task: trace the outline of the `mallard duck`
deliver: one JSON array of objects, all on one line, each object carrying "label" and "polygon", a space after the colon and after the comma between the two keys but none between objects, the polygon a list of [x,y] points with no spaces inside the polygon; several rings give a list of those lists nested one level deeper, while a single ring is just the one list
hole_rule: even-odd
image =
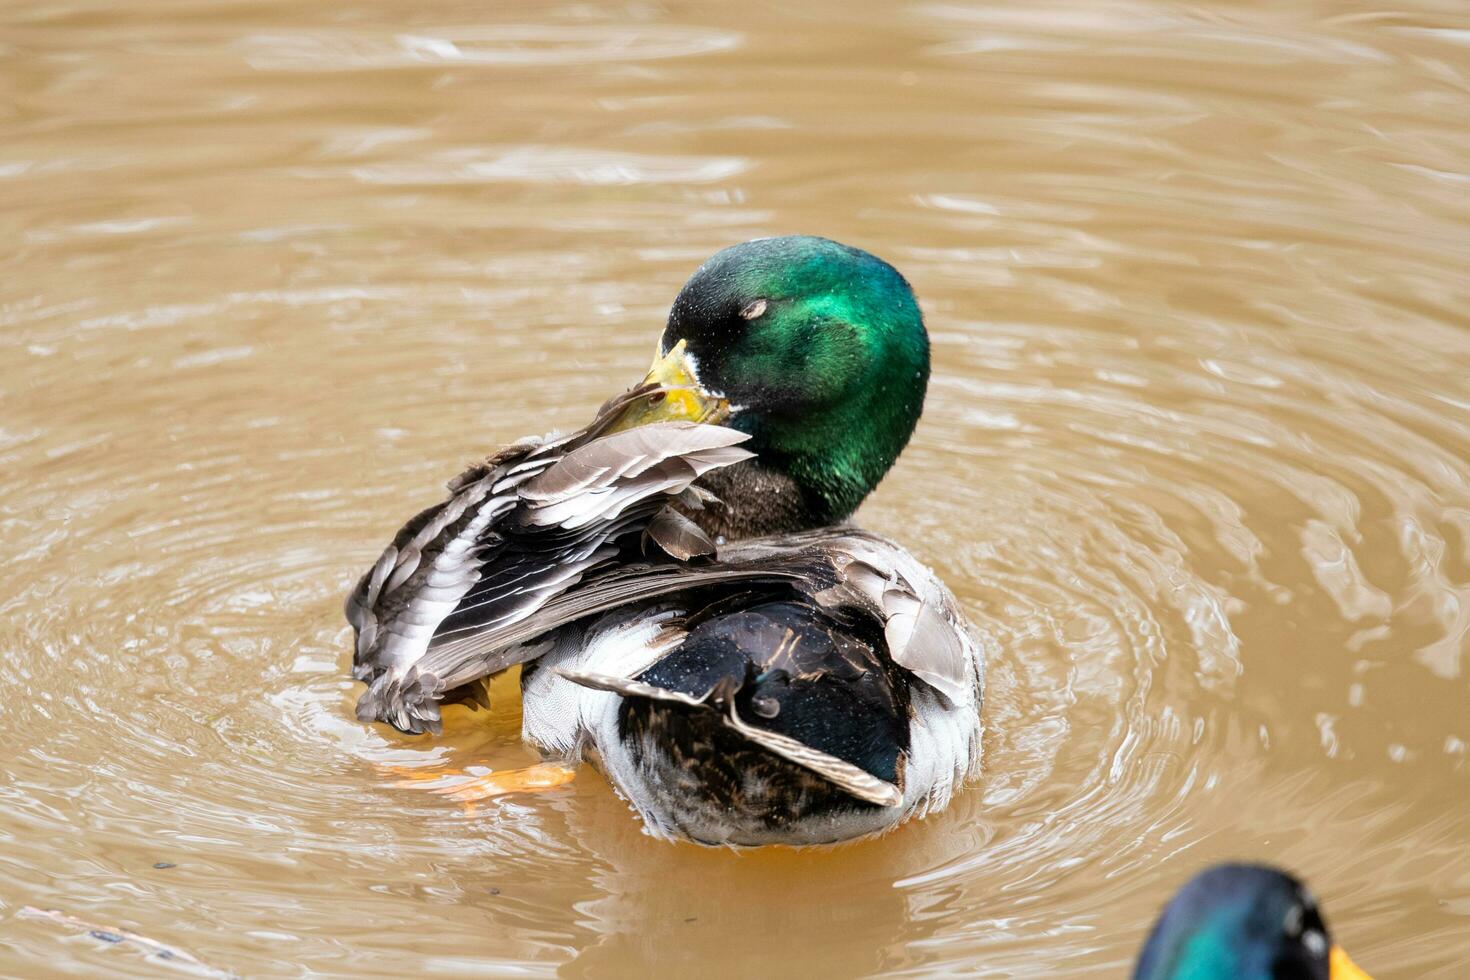
[{"label": "mallard duck", "polygon": [[559,783],[584,758],[597,766],[656,836],[730,845],[829,843],[875,833],[946,805],[956,787],[979,768],[983,657],[952,596],[934,575],[895,543],[845,523],[906,446],[921,412],[929,375],[929,344],[914,292],[894,267],[868,253],[826,239],[802,236],[756,240],[722,250],[703,264],[678,294],[645,382],[606,403],[588,427],[569,436],[519,442],[453,480],[449,499],[411,519],[347,598],[346,613],[357,634],[354,675],[368,684],[357,715],[413,733],[438,730],[441,701],[485,699],[479,679],[521,664],[524,736],[550,760],[530,773],[495,773],[455,788],[460,799]]},{"label": "mallard duck", "polygon": [[1133,975],[1136,980],[1371,980],[1332,940],[1313,896],[1300,881],[1283,871],[1269,866],[1231,863],[1211,867],[1186,883],[1167,904],[1146,942]]}]

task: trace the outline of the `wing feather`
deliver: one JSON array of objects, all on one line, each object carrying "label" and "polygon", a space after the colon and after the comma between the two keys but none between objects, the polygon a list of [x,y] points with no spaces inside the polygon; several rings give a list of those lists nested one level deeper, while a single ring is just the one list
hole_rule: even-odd
[{"label": "wing feather", "polygon": [[[546,605],[576,587],[586,575],[613,563],[626,541],[636,541],[666,506],[709,470],[749,458],[753,454],[737,445],[749,437],[729,428],[685,422],[656,423],[605,435],[609,419],[629,401],[627,396],[609,403],[590,428],[566,439],[517,443],[451,481],[449,499],[411,519],[347,598],[344,612],[358,634],[353,674],[370,685],[357,706],[360,719],[385,721],[409,733],[439,729],[437,700],[445,691],[509,665],[498,652],[538,636],[546,627],[524,626]],[[560,621],[577,607],[563,607],[563,613],[536,622]]]},{"label": "wing feather", "polygon": [[[783,582],[828,607],[851,603],[879,619],[893,661],[955,704],[975,697],[980,653],[951,595],[931,572],[901,549],[878,536],[848,526],[722,546],[717,564],[690,566],[681,562],[714,550],[702,531],[667,505],[701,497],[692,483],[710,470],[749,458],[742,433],[708,424],[662,423],[601,435],[598,422],[573,438],[514,445],[450,483],[451,499],[418,515],[403,528],[347,599],[346,614],[358,634],[353,673],[370,684],[358,705],[359,718],[386,721],[407,732],[438,730],[438,699],[466,683],[537,656],[532,641],[565,624],[626,605],[733,580]],[[627,565],[628,545],[642,536],[675,560]]]}]

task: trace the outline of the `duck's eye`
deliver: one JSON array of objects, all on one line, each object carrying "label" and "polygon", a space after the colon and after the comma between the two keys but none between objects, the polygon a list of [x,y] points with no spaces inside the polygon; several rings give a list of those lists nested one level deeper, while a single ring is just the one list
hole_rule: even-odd
[{"label": "duck's eye", "polygon": [[739,316],[743,319],[748,320],[752,320],[759,317],[764,314],[767,308],[767,299],[761,298],[752,301],[740,310]]},{"label": "duck's eye", "polygon": [[1301,902],[1292,906],[1287,912],[1283,924],[1283,930],[1287,938],[1300,943],[1313,957],[1320,957],[1326,954],[1329,946],[1321,916],[1310,894],[1304,894]]},{"label": "duck's eye", "polygon": [[1303,929],[1304,907],[1298,904],[1288,908],[1283,924],[1283,931],[1288,938],[1295,939],[1301,936]]}]

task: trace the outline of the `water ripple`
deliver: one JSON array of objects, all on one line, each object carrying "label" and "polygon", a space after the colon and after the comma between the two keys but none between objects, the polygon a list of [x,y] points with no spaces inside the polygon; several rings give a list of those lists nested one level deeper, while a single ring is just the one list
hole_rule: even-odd
[{"label": "water ripple", "polygon": [[[0,119],[0,182],[23,190],[0,217],[18,247],[0,258],[0,540],[12,574],[0,584],[7,761],[0,769],[0,898],[7,972],[155,973],[157,964],[12,912],[57,907],[159,938],[240,974],[484,972],[596,976],[634,972],[1117,975],[1164,892],[1209,859],[1267,855],[1309,874],[1365,967],[1456,977],[1465,917],[1470,574],[1470,334],[1464,134],[1451,125],[1467,91],[1453,4],[1329,17],[1299,6],[953,3],[823,17],[770,11],[760,25],[639,7],[625,23],[514,24],[511,7],[465,28],[404,7],[371,15],[272,0],[210,9],[181,0],[167,23],[103,2],[6,10],[18,111]],[[981,632],[989,660],[984,776],[945,812],[886,839],[820,853],[729,854],[653,844],[599,778],[465,812],[402,781],[442,767],[526,765],[510,678],[493,691],[493,715],[450,709],[443,739],[410,739],[355,721],[341,595],[391,530],[465,462],[519,435],[580,424],[601,399],[637,376],[677,287],[704,256],[733,240],[799,229],[854,241],[890,257],[919,289],[937,358],[924,423],[861,521],[899,537],[951,585]]]},{"label": "water ripple", "polygon": [[268,71],[343,71],[440,66],[547,66],[685,58],[735,49],[743,40],[738,33],[669,25],[615,26],[528,25],[446,26],[411,33],[377,34],[362,29],[249,35],[235,43],[251,68]]}]

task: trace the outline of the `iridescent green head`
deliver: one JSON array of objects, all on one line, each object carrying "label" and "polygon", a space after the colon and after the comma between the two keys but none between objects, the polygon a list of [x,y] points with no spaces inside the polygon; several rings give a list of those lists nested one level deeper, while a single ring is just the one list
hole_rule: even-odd
[{"label": "iridescent green head", "polygon": [[1370,980],[1332,941],[1311,894],[1297,879],[1272,867],[1243,864],[1224,864],[1210,868],[1187,883],[1168,904],[1146,942],[1133,975],[1136,980]]},{"label": "iridescent green head", "polygon": [[910,437],[921,413],[929,374],[929,342],[912,288],[891,265],[864,251],[818,237],[794,236],[751,241],[719,251],[699,268],[675,300],[660,346],[667,353],[683,340],[700,385],[730,400],[731,426],[749,433],[759,463],[793,478],[816,524],[846,519],[888,471]]}]

